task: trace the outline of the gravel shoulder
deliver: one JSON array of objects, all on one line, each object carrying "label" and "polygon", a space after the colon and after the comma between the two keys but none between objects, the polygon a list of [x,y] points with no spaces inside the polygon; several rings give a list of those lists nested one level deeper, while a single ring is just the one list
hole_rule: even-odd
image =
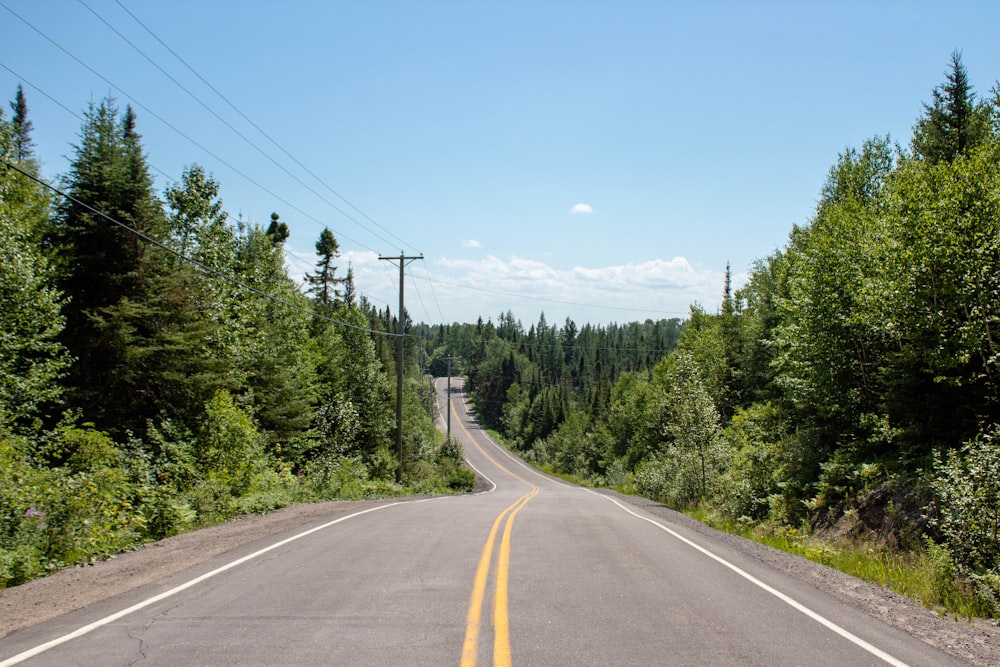
[{"label": "gravel shoulder", "polygon": [[[65,569],[47,577],[0,591],[0,638],[21,629],[145,585],[257,540],[267,540],[282,533],[296,531],[389,501],[367,501],[339,501],[291,506],[262,516],[251,516],[169,538],[90,566]],[[696,532],[708,535],[751,557],[780,569],[881,620],[973,665],[1000,665],[1000,628],[986,621],[970,622],[942,617],[911,600],[814,562],[714,529],[650,500],[606,492],[625,502],[656,516],[684,525]],[[475,491],[485,490],[480,483]]]}]

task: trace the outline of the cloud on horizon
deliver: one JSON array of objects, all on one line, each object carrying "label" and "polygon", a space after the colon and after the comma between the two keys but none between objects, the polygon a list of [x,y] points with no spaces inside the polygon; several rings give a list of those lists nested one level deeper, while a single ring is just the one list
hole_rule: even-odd
[{"label": "cloud on horizon", "polygon": [[571,209],[571,214],[593,214],[593,208],[591,205],[584,203],[576,203]]},{"label": "cloud on horizon", "polygon": [[482,247],[482,243],[476,240],[472,239],[462,240],[461,246],[464,248],[478,248]]},{"label": "cloud on horizon", "polygon": [[[710,312],[718,308],[721,298],[724,272],[694,265],[682,255],[666,260],[658,258],[612,266],[559,268],[538,260],[515,256],[503,258],[488,254],[478,259],[448,257],[428,258],[425,263],[414,263],[408,271],[407,288],[407,305],[416,321],[475,322],[478,317],[495,320],[498,315],[509,310],[528,324],[544,312],[549,323],[561,323],[567,316],[579,324],[602,324],[688,316],[691,305],[698,304]],[[398,297],[397,272],[372,251],[347,251],[340,257],[338,275],[344,275],[348,263],[353,265],[356,288],[378,307],[389,306],[395,312]],[[309,266],[304,253],[288,268],[299,281]],[[747,275],[732,276],[734,290],[745,283]]]}]

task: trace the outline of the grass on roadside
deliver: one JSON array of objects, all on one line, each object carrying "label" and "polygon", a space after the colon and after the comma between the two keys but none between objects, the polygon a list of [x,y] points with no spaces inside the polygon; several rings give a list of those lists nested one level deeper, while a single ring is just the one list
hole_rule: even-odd
[{"label": "grass on roadside", "polygon": [[898,552],[884,547],[861,543],[845,542],[834,544],[790,527],[778,527],[720,519],[718,515],[702,509],[690,509],[686,514],[714,528],[738,535],[789,553],[795,554],[908,597],[943,616],[948,615],[956,619],[988,616],[989,612],[957,574],[950,556],[944,547],[928,542],[921,550],[914,552]]}]

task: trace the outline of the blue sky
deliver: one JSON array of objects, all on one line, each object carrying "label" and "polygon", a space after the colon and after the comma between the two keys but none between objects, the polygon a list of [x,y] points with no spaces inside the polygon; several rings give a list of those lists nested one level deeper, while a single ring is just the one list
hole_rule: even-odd
[{"label": "blue sky", "polygon": [[[728,261],[738,285],[754,262],[783,246],[793,225],[808,223],[827,172],[843,150],[887,133],[902,144],[958,48],[978,94],[986,96],[1000,76],[1000,2],[698,2],[457,0],[277,1],[0,0],[0,99],[12,99],[19,80],[24,83],[43,173],[53,179],[66,172],[81,122],[75,114],[109,94],[134,107],[160,190],[188,164],[199,163],[221,182],[223,203],[232,217],[265,224],[273,210],[291,227],[289,270],[299,276],[315,259],[313,245],[325,225],[341,240],[341,272],[352,263],[359,289],[378,305],[397,306],[396,269],[377,255],[424,254],[408,268],[407,306],[416,321],[472,321],[510,310],[528,326],[544,311],[549,323],[626,321],[685,315],[693,301],[716,310]],[[175,57],[172,50],[231,103],[231,107]],[[125,8],[170,48],[166,50]]]}]

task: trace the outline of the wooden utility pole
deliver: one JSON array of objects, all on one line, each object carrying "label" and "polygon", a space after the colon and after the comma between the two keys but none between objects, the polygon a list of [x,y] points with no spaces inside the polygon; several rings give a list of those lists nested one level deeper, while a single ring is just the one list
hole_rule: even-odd
[{"label": "wooden utility pole", "polygon": [[399,302],[397,336],[397,377],[396,408],[397,428],[396,437],[399,460],[397,471],[397,482],[402,482],[403,472],[403,382],[404,372],[404,338],[405,334],[404,309],[404,267],[410,262],[416,260],[423,260],[423,255],[408,257],[407,258],[402,251],[398,257],[379,256],[380,260],[399,261]]},{"label": "wooden utility pole", "polygon": [[446,437],[450,440],[451,434],[451,387],[452,365],[452,361],[455,359],[459,359],[462,357],[454,356],[443,357],[447,362],[447,395],[446,399],[447,409],[447,433]]}]

